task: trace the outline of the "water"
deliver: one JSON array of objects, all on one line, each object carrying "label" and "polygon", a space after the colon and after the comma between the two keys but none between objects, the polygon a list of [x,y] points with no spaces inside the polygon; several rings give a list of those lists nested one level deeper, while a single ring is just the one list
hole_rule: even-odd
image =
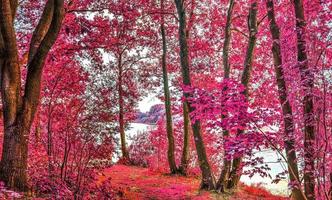
[{"label": "water", "polygon": [[[272,183],[272,179],[268,177],[262,177],[258,174],[256,174],[251,178],[247,175],[245,175],[241,176],[241,182],[242,182],[248,185],[257,185],[257,184],[267,189],[272,193],[275,194],[284,195],[288,195],[289,192],[288,187],[288,180],[282,180],[277,183]],[[267,164],[271,170],[270,169],[269,173],[273,179],[278,173],[284,172],[287,167],[285,162],[281,161],[280,160],[281,157],[277,152],[270,149],[266,149],[255,153],[255,156],[264,158],[264,163],[263,165]],[[250,167],[245,167],[244,170],[249,170],[252,168]]]},{"label": "water", "polygon": [[[268,177],[262,177],[258,174],[256,174],[251,178],[247,175],[243,175],[240,181],[248,185],[259,185],[269,190],[274,194],[284,195],[288,195],[289,192],[288,187],[288,180],[281,180],[278,184],[272,183],[272,179]],[[280,162],[280,156],[277,152],[270,149],[266,149],[255,153],[255,156],[264,158],[264,165],[266,164],[272,169],[268,172],[273,178],[279,173],[283,172],[286,168],[285,162]],[[133,142],[129,139],[133,136],[141,132],[153,129],[155,127],[152,125],[137,123],[130,123],[130,129],[126,131],[127,138],[127,144],[128,146]],[[250,167],[245,167],[244,170],[250,170]]]}]

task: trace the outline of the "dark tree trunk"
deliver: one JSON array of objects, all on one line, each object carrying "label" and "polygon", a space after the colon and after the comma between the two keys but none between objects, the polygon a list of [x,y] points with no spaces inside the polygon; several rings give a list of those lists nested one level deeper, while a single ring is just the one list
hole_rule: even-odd
[{"label": "dark tree trunk", "polygon": [[[166,121],[166,125],[168,144],[168,153],[167,151],[168,160],[170,171],[173,174],[177,173],[178,171],[175,160],[175,156],[174,153],[175,149],[172,120],[171,105],[169,86],[168,80],[168,76],[166,59],[167,49],[166,36],[164,22],[164,17],[162,14],[162,20],[160,30],[161,28],[162,44],[162,59],[163,81],[163,85],[165,100]],[[164,9],[163,0],[161,0],[161,10],[163,11]]]},{"label": "dark tree trunk", "polygon": [[[208,160],[203,140],[201,133],[201,123],[199,119],[195,121],[191,121],[191,124],[193,132],[199,164],[202,174],[201,189],[209,190],[213,190],[215,187],[215,182]],[[183,84],[186,86],[191,87],[190,71],[189,66],[188,46],[187,42],[186,29],[186,13],[183,0],[175,0],[179,21],[179,39],[180,53],[180,57],[182,72]],[[193,96],[193,94],[185,91],[184,94],[185,98],[185,102],[188,107],[189,113],[193,112],[195,108],[191,104],[187,99]]]},{"label": "dark tree trunk", "polygon": [[330,187],[329,192],[330,200],[332,200],[332,171],[330,174]]},{"label": "dark tree trunk", "polygon": [[44,10],[42,14],[42,16],[34,32],[33,33],[32,38],[30,44],[30,48],[28,56],[28,64],[32,60],[39,46],[43,39],[49,28],[51,23],[54,9],[52,5],[55,2],[51,1],[47,1],[47,3]]},{"label": "dark tree trunk", "polygon": [[[18,51],[14,25],[14,20],[17,7],[18,1],[0,0],[0,54],[1,76],[1,91],[3,107],[4,135],[2,158],[0,165],[0,178],[9,188],[22,191],[28,190],[27,179],[27,166],[28,144],[29,135],[32,123],[38,106],[40,93],[40,84],[42,71],[47,54],[57,38],[61,25],[64,14],[63,5],[63,0],[49,0],[44,9],[45,10],[52,10],[52,20],[49,22],[41,20],[39,21],[40,26],[49,26],[43,32],[41,42],[35,48],[35,53],[28,64],[28,70],[25,87],[24,96],[21,95],[21,75],[18,57]],[[45,17],[43,13],[41,19]]]},{"label": "dark tree trunk", "polygon": [[53,159],[53,139],[52,132],[51,113],[49,113],[49,115],[47,127],[47,153],[49,161],[48,160],[49,168],[49,173],[51,176],[51,174],[53,170],[53,163],[52,165]]},{"label": "dark tree trunk", "polygon": [[183,143],[183,147],[181,160],[181,164],[180,169],[179,168],[181,174],[186,175],[189,163],[189,158],[190,140],[190,120],[188,107],[185,101],[182,105],[183,107],[183,115],[184,127],[183,131],[184,131]]},{"label": "dark tree trunk", "polygon": [[[248,19],[249,39],[244,65],[244,70],[241,78],[241,82],[244,86],[245,87],[244,94],[248,100],[249,96],[249,82],[251,74],[252,68],[252,64],[254,52],[254,49],[256,44],[257,22],[257,2],[253,2],[250,7]],[[242,162],[243,156],[239,156],[239,157],[233,159],[232,164],[232,169],[230,175],[230,179],[228,183],[228,189],[232,189],[236,188],[241,177],[242,171]],[[244,131],[245,130],[239,130],[237,135],[242,135]]]},{"label": "dark tree trunk", "polygon": [[230,77],[230,70],[229,55],[229,51],[231,39],[231,27],[232,19],[234,4],[234,0],[229,0],[229,7],[228,7],[226,23],[225,30],[225,37],[223,47],[223,62],[224,74],[224,78],[227,79]]},{"label": "dark tree trunk", "polygon": [[62,161],[60,169],[61,169],[61,178],[64,182],[66,180],[67,170],[67,165],[68,161],[69,153],[71,149],[71,145],[68,137],[68,135],[66,132],[65,142],[65,146],[64,150],[63,161]]},{"label": "dark tree trunk", "polygon": [[122,82],[123,84],[122,78],[123,74],[122,65],[122,55],[120,54],[118,62],[118,68],[119,72],[118,77],[118,86],[119,104],[119,129],[120,135],[121,147],[122,157],[124,162],[128,162],[129,160],[129,154],[126,147],[125,125],[124,118],[124,102],[123,91]]},{"label": "dark tree trunk", "polygon": [[303,0],[294,0],[294,5],[296,21],[297,43],[297,54],[298,64],[300,71],[302,84],[304,95],[303,101],[304,113],[304,136],[305,134],[304,143],[304,161],[305,165],[304,170],[304,186],[305,194],[308,200],[315,200],[315,179],[314,175],[315,167],[315,140],[314,119],[313,96],[312,92],[314,84],[314,76],[308,65],[308,59],[306,50],[305,31],[306,23],[304,15]]},{"label": "dark tree trunk", "polygon": [[[229,53],[229,49],[231,40],[231,24],[232,16],[234,5],[234,0],[230,0],[228,9],[225,30],[225,37],[223,47],[223,61],[224,75],[224,79],[228,79],[230,75]],[[231,166],[231,161],[227,156],[228,152],[226,147],[227,139],[229,135],[229,131],[227,130],[223,130],[224,147],[224,151],[223,168],[216,186],[216,189],[221,192],[225,192],[225,190],[227,186],[227,182],[229,177]],[[227,117],[226,115],[223,115],[222,118],[223,119]]]},{"label": "dark tree trunk", "polygon": [[291,183],[297,183],[297,186],[292,188],[292,198],[298,200],[305,199],[302,191],[300,182],[297,162],[297,158],[295,149],[294,126],[293,115],[291,106],[288,100],[288,95],[286,83],[284,77],[282,58],[280,43],[280,31],[275,19],[274,9],[274,5],[273,0],[267,0],[268,18],[270,22],[270,30],[272,37],[273,44],[272,45],[273,62],[274,64],[276,78],[278,89],[279,99],[282,110],[284,123],[284,129],[285,139],[284,141],[287,159],[287,164]]},{"label": "dark tree trunk", "polygon": [[[183,147],[182,151],[181,164],[179,170],[181,174],[186,175],[187,175],[187,173],[189,162],[190,139],[191,123],[189,114],[189,110],[188,106],[186,102],[184,102],[182,103],[183,115],[183,135],[184,133],[183,140]],[[188,40],[190,36],[190,27],[187,27],[185,32],[186,36],[187,41]],[[192,9],[190,13],[189,14],[189,20],[193,20],[192,19],[193,13],[194,11],[193,6]],[[190,21],[188,22],[191,23]]]}]

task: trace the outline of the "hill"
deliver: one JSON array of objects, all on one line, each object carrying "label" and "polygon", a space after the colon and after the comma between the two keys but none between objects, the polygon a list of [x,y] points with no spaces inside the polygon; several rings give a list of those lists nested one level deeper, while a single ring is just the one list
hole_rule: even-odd
[{"label": "hill", "polygon": [[164,109],[164,105],[162,104],[157,104],[152,106],[148,112],[138,112],[137,114],[137,118],[135,121],[135,123],[154,124],[156,124],[156,122],[161,118],[159,117],[164,116],[165,111]]}]

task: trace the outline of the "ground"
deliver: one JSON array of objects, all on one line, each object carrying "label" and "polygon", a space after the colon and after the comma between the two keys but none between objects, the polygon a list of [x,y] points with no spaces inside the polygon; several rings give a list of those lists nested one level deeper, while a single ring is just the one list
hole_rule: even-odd
[{"label": "ground", "polygon": [[196,177],[192,177],[172,176],[158,172],[152,171],[150,169],[131,166],[119,165],[114,165],[114,166],[103,171],[99,178],[100,182],[109,181],[111,186],[117,193],[118,199],[137,200],[205,200],[220,200],[226,199],[229,200],[238,200],[242,199],[249,200],[284,200],[285,198],[272,195],[265,190],[257,187],[246,186],[242,185],[238,192],[232,196],[206,192],[200,192],[198,191],[200,180]]}]

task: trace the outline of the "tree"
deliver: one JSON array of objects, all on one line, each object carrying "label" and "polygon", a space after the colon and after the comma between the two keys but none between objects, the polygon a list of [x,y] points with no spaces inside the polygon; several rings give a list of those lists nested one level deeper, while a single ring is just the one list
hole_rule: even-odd
[{"label": "tree", "polygon": [[[172,120],[171,105],[169,86],[168,79],[167,65],[166,61],[167,47],[164,20],[164,16],[165,15],[161,14],[161,23],[160,28],[162,40],[162,61],[163,81],[163,85],[165,101],[166,127],[168,142],[168,160],[171,174],[176,174],[178,170],[176,165],[174,153],[175,149]],[[165,11],[164,10],[164,1],[162,0],[160,1],[161,7],[161,12]]]},{"label": "tree", "polygon": [[181,164],[179,168],[180,173],[184,175],[188,174],[187,173],[189,162],[190,144],[190,132],[191,130],[189,113],[188,106],[186,102],[184,102],[182,103],[183,117],[183,146],[181,160]]},{"label": "tree", "polygon": [[270,22],[270,30],[272,37],[273,42],[272,46],[273,64],[274,62],[275,73],[278,89],[280,105],[281,105],[283,117],[285,141],[284,142],[287,159],[288,169],[290,176],[290,182],[296,183],[292,189],[292,197],[295,199],[304,199],[304,197],[300,185],[299,172],[297,162],[297,158],[295,148],[295,142],[293,113],[291,105],[288,99],[288,91],[285,79],[284,74],[282,59],[282,54],[280,44],[280,31],[278,26],[276,22],[275,16],[274,5],[273,0],[268,0],[266,3],[268,11],[268,18]]},{"label": "tree", "polygon": [[293,4],[294,6],[296,20],[297,40],[297,53],[298,65],[300,70],[302,85],[304,92],[303,104],[304,110],[304,161],[305,165],[304,170],[304,183],[305,193],[308,200],[315,200],[315,181],[314,177],[315,163],[315,149],[314,144],[315,138],[314,115],[313,100],[313,96],[312,92],[314,85],[314,76],[311,70],[308,65],[308,58],[306,50],[306,41],[305,37],[306,29],[306,23],[304,15],[303,0],[294,0]]},{"label": "tree", "polygon": [[[230,0],[229,3],[227,14],[226,24],[225,29],[225,35],[223,47],[223,63],[224,75],[224,79],[229,79],[230,75],[229,53],[229,52],[231,37],[231,24],[232,16],[234,5],[234,0]],[[223,167],[218,181],[216,187],[216,189],[222,192],[224,192],[227,186],[228,181],[231,167],[231,162],[227,157],[227,150],[226,152],[227,147],[226,146],[227,138],[229,135],[229,131],[227,130],[223,130],[224,148],[224,152]],[[227,116],[223,115],[222,118],[226,117]],[[226,87],[225,90],[227,89]]]},{"label": "tree", "polygon": [[[106,8],[109,13],[108,15],[96,15],[92,20],[86,19],[82,20],[82,25],[96,27],[94,30],[86,30],[83,41],[83,47],[90,56],[98,59],[102,64],[99,65],[100,70],[94,70],[97,77],[105,79],[106,76],[108,80],[99,80],[104,84],[99,87],[110,93],[108,97],[112,103],[108,109],[116,116],[117,126],[117,131],[120,137],[120,148],[123,160],[126,164],[130,162],[129,153],[127,147],[127,138],[125,133],[129,123],[135,119],[136,115],[136,107],[140,98],[147,93],[147,89],[153,86],[152,74],[156,72],[158,65],[151,65],[156,63],[157,59],[151,55],[151,46],[157,42],[155,40],[157,33],[154,26],[149,26],[148,16],[141,13],[146,5],[142,4],[138,1],[110,1]],[[107,54],[107,60],[104,64],[102,61]],[[100,35],[107,33],[106,37],[100,37]],[[116,121],[109,121],[113,123]]]},{"label": "tree", "polygon": [[1,20],[0,25],[1,29],[0,44],[1,55],[0,63],[2,71],[1,76],[1,88],[3,107],[4,132],[5,132],[0,170],[1,178],[7,186],[19,190],[27,190],[27,164],[28,142],[30,129],[37,109],[40,93],[40,83],[45,59],[56,39],[60,30],[64,14],[64,0],[49,0],[44,7],[44,11],[35,30],[31,41],[29,50],[30,54],[29,63],[27,64],[28,70],[24,87],[24,95],[21,90],[22,86],[21,79],[21,67],[19,64],[19,54],[15,32],[14,25],[18,1],[12,1],[6,0],[0,2],[1,14],[0,12]]},{"label": "tree", "polygon": [[[180,165],[178,168],[176,165],[174,153],[175,148],[174,139],[172,119],[171,106],[170,93],[169,89],[168,76],[166,59],[167,45],[166,41],[165,20],[165,15],[166,11],[164,7],[164,3],[163,0],[161,2],[161,33],[163,45],[162,65],[163,67],[163,82],[165,101],[166,119],[167,135],[169,143],[168,156],[171,173],[181,173],[182,175],[186,175],[188,166],[189,158],[190,138],[189,134],[190,130],[190,124],[189,113],[188,108],[185,102],[182,103],[183,121],[183,146]],[[189,28],[187,28],[186,34],[189,35]]]},{"label": "tree", "polygon": [[[186,29],[186,10],[184,4],[184,0],[175,0],[175,3],[178,15],[179,25],[179,38],[180,54],[181,68],[183,83],[184,87],[191,87],[191,82],[189,64],[188,49]],[[201,133],[201,124],[200,120],[191,121],[195,144],[199,162],[200,170],[201,168],[202,176],[201,189],[212,190],[215,188],[215,182],[208,160],[206,153],[205,147]],[[192,97],[192,93],[188,92],[189,91],[184,91],[185,103],[187,104],[189,112],[190,113],[194,111],[194,107],[188,102],[188,98]]]},{"label": "tree", "polygon": [[[245,89],[243,92],[247,99],[248,101],[249,95],[249,82],[251,74],[252,69],[252,65],[254,53],[256,42],[257,36],[256,38],[257,30],[257,13],[258,5],[256,1],[255,0],[252,4],[251,2],[248,18],[248,22],[249,38],[244,64],[244,68],[241,79],[241,83],[244,85]],[[230,175],[230,180],[228,183],[228,188],[232,189],[233,188],[237,187],[239,181],[242,173],[242,161],[243,157],[239,155],[239,157],[234,158],[232,162],[232,169]],[[238,131],[238,135],[242,135],[244,131],[240,129]]]}]

